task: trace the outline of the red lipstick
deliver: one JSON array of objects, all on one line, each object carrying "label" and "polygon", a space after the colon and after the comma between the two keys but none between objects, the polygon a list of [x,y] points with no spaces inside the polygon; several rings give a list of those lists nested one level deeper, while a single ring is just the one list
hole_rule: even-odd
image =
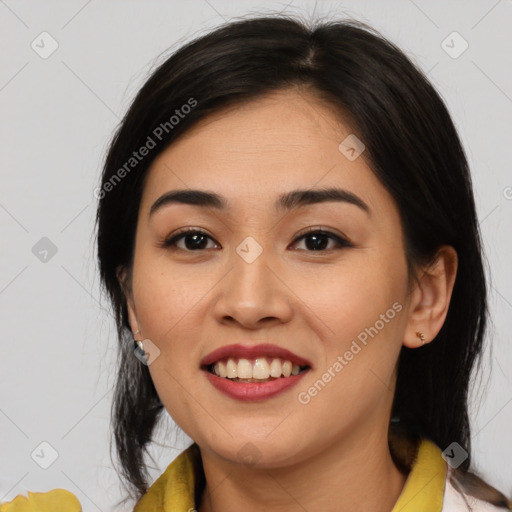
[{"label": "red lipstick", "polygon": [[[299,382],[312,367],[312,363],[308,360],[295,354],[288,350],[271,344],[262,344],[254,346],[246,346],[237,344],[221,347],[210,353],[201,360],[201,367],[210,383],[218,390],[231,398],[244,401],[261,401],[274,396],[290,388]],[[231,358],[253,360],[260,357],[277,358],[290,361],[295,365],[310,367],[297,375],[291,375],[287,377],[280,377],[269,381],[259,382],[239,382],[224,377],[220,377],[210,372],[208,367],[221,360]]]},{"label": "red lipstick", "polygon": [[230,397],[238,400],[247,401],[261,401],[267,399],[276,395],[295,385],[310,370],[306,370],[298,375],[278,378],[274,380],[260,383],[249,383],[235,382],[227,378],[219,377],[205,370],[205,374],[211,384],[220,391]]}]

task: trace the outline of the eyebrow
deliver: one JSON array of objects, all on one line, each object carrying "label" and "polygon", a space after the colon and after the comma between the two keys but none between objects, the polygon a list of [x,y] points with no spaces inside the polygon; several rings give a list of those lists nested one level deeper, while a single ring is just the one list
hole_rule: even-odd
[{"label": "eyebrow", "polygon": [[[288,211],[309,205],[327,202],[342,202],[351,204],[356,206],[368,214],[370,214],[370,208],[362,199],[353,193],[347,190],[339,188],[327,188],[323,189],[294,190],[283,194],[278,197],[274,205],[277,212]],[[191,189],[185,189],[183,190],[176,190],[165,193],[154,202],[150,209],[149,216],[153,215],[156,211],[168,205],[176,203],[192,205],[207,208],[213,208],[217,210],[228,210],[229,204],[225,197],[213,192]]]}]

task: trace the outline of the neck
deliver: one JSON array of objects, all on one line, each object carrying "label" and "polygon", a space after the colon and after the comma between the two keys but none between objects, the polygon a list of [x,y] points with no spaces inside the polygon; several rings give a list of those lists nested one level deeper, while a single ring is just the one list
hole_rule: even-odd
[{"label": "neck", "polygon": [[228,512],[241,510],[287,512],[292,511],[317,510],[343,512],[371,511],[378,512],[391,512],[404,486],[407,476],[401,473],[395,465],[389,451],[387,427],[377,431],[373,425],[367,432],[358,431],[356,435],[346,437],[298,464],[281,468],[262,469],[256,466],[249,468],[222,459],[211,452],[202,450],[202,456],[206,485],[198,512],[210,512],[216,510]]}]

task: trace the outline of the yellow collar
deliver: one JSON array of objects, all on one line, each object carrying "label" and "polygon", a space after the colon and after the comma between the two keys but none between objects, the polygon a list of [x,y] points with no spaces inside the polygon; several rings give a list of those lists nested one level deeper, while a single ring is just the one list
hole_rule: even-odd
[{"label": "yellow collar", "polygon": [[[167,468],[164,473],[160,476],[136,505],[133,512],[147,512],[155,510],[161,510],[166,512],[194,510],[199,504],[195,502],[195,498],[197,475],[202,471],[199,447],[194,443],[180,454]],[[392,512],[441,512],[442,508],[447,467],[441,455],[441,450],[429,440],[423,439],[418,448],[417,454],[403,490]]]},{"label": "yellow collar", "polygon": [[433,443],[427,439],[423,439],[420,443],[416,457],[401,494],[392,511],[393,512],[441,512],[443,504],[447,467],[446,463],[442,457],[440,449]]}]

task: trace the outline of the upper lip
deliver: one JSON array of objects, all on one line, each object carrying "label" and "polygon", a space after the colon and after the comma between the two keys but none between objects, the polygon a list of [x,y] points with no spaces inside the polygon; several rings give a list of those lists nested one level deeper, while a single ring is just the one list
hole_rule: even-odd
[{"label": "upper lip", "polygon": [[231,344],[219,348],[211,352],[201,360],[201,366],[208,366],[220,360],[228,358],[243,358],[252,359],[258,357],[273,357],[288,360],[300,366],[312,366],[312,363],[306,359],[295,354],[287,349],[271,344],[262,344],[250,346],[239,344]]}]

